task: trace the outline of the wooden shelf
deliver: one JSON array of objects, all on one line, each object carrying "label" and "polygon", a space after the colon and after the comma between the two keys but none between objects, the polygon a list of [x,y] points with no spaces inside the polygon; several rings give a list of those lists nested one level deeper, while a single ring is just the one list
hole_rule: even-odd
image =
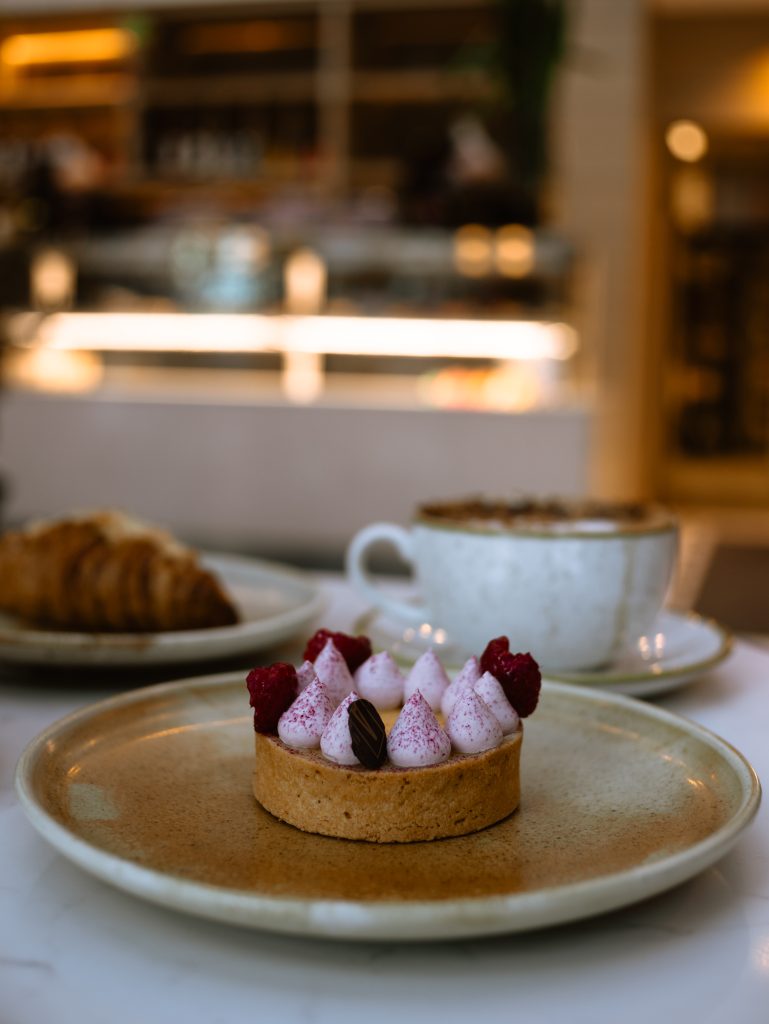
[{"label": "wooden shelf", "polygon": [[66,75],[37,79],[0,79],[0,108],[20,110],[108,107],[119,107],[134,104],[138,95],[138,82],[134,75],[122,72]]},{"label": "wooden shelf", "polygon": [[[258,106],[264,103],[316,103],[318,92],[318,76],[311,72],[277,72],[259,74],[217,75],[205,78],[185,76],[180,78],[150,79],[144,87],[143,101],[151,107],[210,106],[238,104]],[[480,72],[449,73],[435,69],[419,69],[355,72],[351,74],[347,102],[362,103],[431,103],[445,101],[482,100],[493,98],[494,87],[488,76]]]},{"label": "wooden shelf", "polygon": [[436,69],[419,69],[358,72],[352,76],[351,101],[357,103],[421,103],[490,99],[494,94],[493,82],[483,72],[455,74]]},{"label": "wooden shelf", "polygon": [[258,105],[262,103],[278,103],[293,104],[299,102],[312,103],[316,101],[317,87],[315,74],[310,72],[278,72],[274,73],[227,75],[215,75],[205,78],[199,76],[148,80],[144,88],[143,100],[146,105],[154,107],[211,106],[238,104]]},{"label": "wooden shelf", "polygon": [[[109,148],[136,177],[145,165],[168,170],[174,163],[176,148],[204,135],[248,137],[260,151],[294,154],[285,164],[267,160],[254,167],[253,180],[182,176],[142,183],[144,197],[164,200],[172,187],[185,192],[214,188],[238,202],[244,194],[300,177],[309,190],[319,188],[328,199],[343,199],[352,187],[397,183],[400,165],[414,158],[400,128],[407,108],[426,110],[434,136],[444,128],[454,106],[493,99],[495,83],[482,67],[446,68],[452,52],[466,44],[459,22],[433,13],[427,26],[418,14],[412,29],[421,50],[412,48],[405,57],[421,63],[403,68],[390,66],[402,58],[398,45],[404,22],[397,8],[407,0],[388,0],[376,14],[376,39],[382,39],[381,19],[390,9],[384,49],[365,65],[361,39],[362,26],[372,12],[370,0],[354,0],[349,4],[328,4],[311,0],[302,9],[313,14],[310,36],[315,45],[298,64],[191,60],[186,28],[205,41],[208,22],[237,32],[239,16],[229,8],[226,14],[190,11],[158,15],[155,39],[129,64],[89,71],[75,64],[69,74],[0,76],[0,110],[37,113],[30,133],[36,132],[40,112],[69,110],[83,137],[97,146],[105,134],[103,127],[90,124],[88,111],[114,119],[116,127]],[[368,115],[385,120],[372,133],[385,144],[362,145],[360,128]],[[451,0],[450,8],[480,8],[489,0]],[[297,13],[286,7],[264,19],[296,19]],[[409,134],[411,150],[419,149],[419,128]],[[441,39],[432,59],[436,19]],[[305,159],[308,150],[316,155],[314,166]]]}]

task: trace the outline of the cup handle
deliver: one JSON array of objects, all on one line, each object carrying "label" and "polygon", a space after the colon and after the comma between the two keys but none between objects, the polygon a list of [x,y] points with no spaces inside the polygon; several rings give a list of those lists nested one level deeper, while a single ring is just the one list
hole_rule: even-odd
[{"label": "cup handle", "polygon": [[393,546],[403,560],[413,567],[413,540],[410,531],[395,524],[383,522],[370,524],[355,535],[349,545],[346,555],[346,570],[348,578],[354,587],[368,599],[374,606],[398,621],[411,625],[419,625],[428,619],[427,607],[423,604],[412,604],[389,596],[382,591],[367,568],[366,557],[368,551],[375,543],[386,542]]}]

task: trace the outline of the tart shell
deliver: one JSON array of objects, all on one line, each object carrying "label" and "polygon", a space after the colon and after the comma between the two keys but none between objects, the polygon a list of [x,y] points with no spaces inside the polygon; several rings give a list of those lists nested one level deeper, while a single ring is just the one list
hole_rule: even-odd
[{"label": "tart shell", "polygon": [[327,760],[319,750],[299,750],[287,747],[277,736],[255,733],[254,794],[259,803],[274,816],[302,830],[333,837],[378,842],[410,842],[464,835],[484,828],[508,816],[517,808],[520,796],[519,764],[523,732],[521,725],[517,731],[504,739],[498,747],[474,755],[454,755],[441,764],[419,768],[400,768],[388,763],[376,770],[338,765]]}]

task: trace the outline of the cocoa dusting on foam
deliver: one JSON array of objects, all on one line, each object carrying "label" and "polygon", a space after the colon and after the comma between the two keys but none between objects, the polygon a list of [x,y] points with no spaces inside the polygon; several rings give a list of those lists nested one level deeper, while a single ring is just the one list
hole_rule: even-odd
[{"label": "cocoa dusting on foam", "polygon": [[603,502],[587,500],[536,499],[526,498],[515,501],[476,497],[470,497],[453,501],[424,503],[418,509],[418,518],[444,524],[506,528],[565,528],[598,521],[610,523],[616,530],[663,526],[670,518],[660,510],[646,504],[629,502]]}]

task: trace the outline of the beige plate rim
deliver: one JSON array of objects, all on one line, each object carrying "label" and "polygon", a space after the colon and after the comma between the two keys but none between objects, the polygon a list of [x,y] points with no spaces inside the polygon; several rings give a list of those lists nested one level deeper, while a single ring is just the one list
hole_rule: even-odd
[{"label": "beige plate rim", "polygon": [[743,754],[710,730],[661,708],[626,696],[548,682],[543,685],[549,694],[595,705],[621,705],[642,724],[644,719],[662,720],[708,746],[740,782],[740,799],[725,823],[691,847],[625,870],[539,891],[501,896],[452,900],[375,902],[267,897],[182,879],[128,861],[84,841],[49,815],[33,790],[34,767],[49,742],[63,736],[75,725],[82,726],[90,717],[157,695],[165,696],[195,687],[242,684],[242,673],[228,673],[161,684],[132,691],[87,706],[54,723],[29,743],[18,762],[15,779],[18,798],[33,827],[61,854],[91,874],[129,893],[176,910],[245,927],[312,937],[385,941],[439,940],[523,931],[569,922],[613,910],[667,890],[710,866],[730,849],[757,813],[762,793],[757,775]]},{"label": "beige plate rim", "polygon": [[265,560],[234,555],[203,553],[202,560],[207,567],[216,571],[224,583],[254,589],[269,587],[281,589],[289,600],[289,606],[282,610],[224,627],[144,634],[107,634],[55,631],[25,627],[6,617],[0,618],[0,661],[67,666],[111,666],[140,667],[227,657],[261,649],[284,641],[303,629],[319,616],[328,601],[319,584],[301,570]]}]

